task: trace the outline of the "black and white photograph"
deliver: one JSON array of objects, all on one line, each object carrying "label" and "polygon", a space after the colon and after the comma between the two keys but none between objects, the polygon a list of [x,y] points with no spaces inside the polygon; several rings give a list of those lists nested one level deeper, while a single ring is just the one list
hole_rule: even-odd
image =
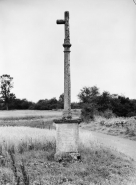
[{"label": "black and white photograph", "polygon": [[136,0],[0,0],[0,185],[136,185],[136,71]]}]

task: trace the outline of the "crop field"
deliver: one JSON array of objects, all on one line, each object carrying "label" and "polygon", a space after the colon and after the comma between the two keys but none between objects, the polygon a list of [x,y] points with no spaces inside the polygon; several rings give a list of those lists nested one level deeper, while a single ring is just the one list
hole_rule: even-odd
[{"label": "crop field", "polygon": [[37,117],[43,116],[41,117],[52,116],[61,116],[62,112],[63,111],[49,111],[51,110],[47,111],[48,110],[44,111],[40,110],[41,111],[35,110],[11,110],[7,111],[0,111],[0,118],[7,118],[14,117],[12,118],[23,117],[33,117],[37,116],[35,117],[39,116]]},{"label": "crop field", "polygon": [[[22,110],[18,111],[0,111],[0,126],[24,126],[40,128],[46,128],[50,129],[54,128],[53,125],[53,119],[58,119],[62,117],[62,110],[56,111],[45,111],[25,110]],[[76,118],[80,116],[80,110],[72,110],[73,119],[74,118]]]},{"label": "crop field", "polygon": [[[61,117],[62,113],[61,111],[34,111],[35,115],[32,114],[33,111],[12,111],[9,113],[5,111],[5,114],[2,110],[3,114],[0,119],[0,185],[60,185],[93,185],[97,184],[106,185],[112,184],[110,185],[132,185],[136,184],[135,173],[136,175],[136,170],[133,161],[129,158],[123,154],[118,152],[110,147],[110,149],[102,146],[88,131],[81,129],[79,134],[80,138],[79,143],[79,151],[81,155],[81,160],[71,163],[68,161],[61,163],[54,161],[56,131],[51,126],[53,122],[52,120]],[[80,113],[74,110],[73,113],[75,118]]]}]

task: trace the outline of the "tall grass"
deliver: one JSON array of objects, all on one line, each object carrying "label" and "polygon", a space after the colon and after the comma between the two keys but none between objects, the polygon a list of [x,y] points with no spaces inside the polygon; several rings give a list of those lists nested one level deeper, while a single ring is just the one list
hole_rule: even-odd
[{"label": "tall grass", "polygon": [[16,147],[17,147],[21,144],[19,143],[28,143],[28,145],[33,142],[44,143],[47,141],[54,142],[55,142],[55,130],[51,130],[34,128],[26,127],[1,127],[0,130],[0,143],[5,146],[8,147],[14,145]]},{"label": "tall grass", "polygon": [[81,154],[81,161],[76,163],[68,164],[57,163],[54,161],[55,147],[55,130],[50,130],[40,129],[24,127],[2,127],[0,130],[0,167],[0,182],[7,184],[8,183],[12,184],[27,185],[35,184],[39,185],[43,185],[48,184],[57,185],[61,184],[63,185],[70,184],[81,185],[96,184],[109,185],[118,184],[127,185],[127,184],[134,172],[134,168],[132,164],[131,160],[124,155],[112,149],[105,148],[99,143],[95,139],[89,132],[85,131],[80,131],[80,137],[79,150]]}]

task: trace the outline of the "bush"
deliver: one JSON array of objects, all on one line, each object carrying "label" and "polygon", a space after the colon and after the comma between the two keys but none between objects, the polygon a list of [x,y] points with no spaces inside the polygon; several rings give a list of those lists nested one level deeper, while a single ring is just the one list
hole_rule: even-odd
[{"label": "bush", "polygon": [[108,119],[111,118],[115,117],[115,115],[112,110],[108,109],[106,110],[102,113],[103,115],[102,116]]},{"label": "bush", "polygon": [[130,136],[136,136],[136,121],[133,117],[132,119],[128,120],[126,126],[126,134]]},{"label": "bush", "polygon": [[82,109],[81,112],[81,118],[84,122],[88,123],[90,120],[94,120],[94,117],[95,109],[92,104],[85,104]]}]

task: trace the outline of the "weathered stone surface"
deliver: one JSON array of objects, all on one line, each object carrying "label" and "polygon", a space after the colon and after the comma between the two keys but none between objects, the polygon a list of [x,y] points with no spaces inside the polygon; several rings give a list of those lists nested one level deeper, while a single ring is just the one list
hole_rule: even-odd
[{"label": "weathered stone surface", "polygon": [[79,158],[78,148],[79,134],[79,124],[81,121],[80,119],[74,120],[72,120],[71,107],[71,90],[70,71],[70,46],[71,48],[70,40],[69,21],[69,13],[67,10],[64,14],[64,20],[57,20],[57,24],[64,24],[65,28],[65,37],[63,46],[64,48],[64,105],[63,118],[60,120],[54,120],[54,121],[56,124],[56,134],[57,132],[56,141],[56,152],[55,157],[57,161],[64,159],[70,160],[74,160]]},{"label": "weathered stone surface", "polygon": [[71,89],[70,72],[70,46],[71,48],[70,39],[69,22],[69,13],[67,10],[64,14],[64,20],[57,20],[57,24],[64,24],[65,26],[65,37],[63,46],[64,48],[64,106],[63,117],[68,119],[72,118],[71,109]]},{"label": "weathered stone surface", "polygon": [[71,110],[71,88],[70,73],[70,51],[64,51],[64,106],[63,117],[66,118],[70,118],[72,117]]},{"label": "weathered stone surface", "polygon": [[79,127],[78,123],[63,123],[61,124],[56,124],[56,153],[59,154],[66,152],[78,152],[79,133]]}]

